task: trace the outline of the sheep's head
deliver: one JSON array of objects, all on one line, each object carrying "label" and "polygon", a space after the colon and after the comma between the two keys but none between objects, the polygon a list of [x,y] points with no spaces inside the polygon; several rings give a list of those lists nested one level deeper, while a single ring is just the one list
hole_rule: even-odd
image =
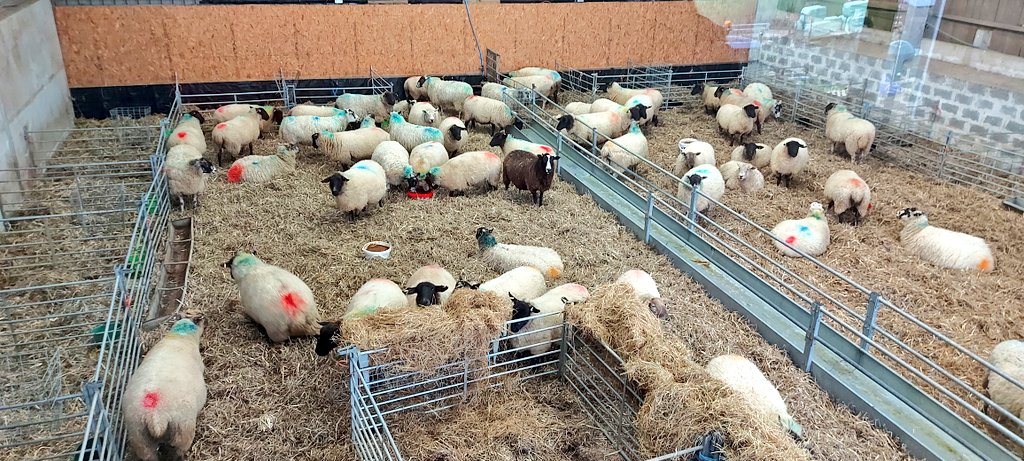
[{"label": "sheep's head", "polygon": [[496,245],[497,243],[495,238],[493,235],[494,228],[478,227],[476,231],[476,238],[481,249],[488,248]]},{"label": "sheep's head", "polygon": [[813,217],[819,219],[824,219],[824,208],[821,203],[817,202],[812,202],[809,207],[809,217]]},{"label": "sheep's head", "polygon": [[922,216],[926,216],[925,212],[916,208],[905,208],[898,212],[897,217],[903,221],[912,220]]},{"label": "sheep's head", "polygon": [[404,117],[400,114],[397,112],[392,111],[390,115],[389,122],[391,124],[404,123],[405,121]]},{"label": "sheep's head", "polygon": [[704,83],[702,82],[697,82],[693,87],[691,91],[690,95],[696,95],[701,94],[704,90]]},{"label": "sheep's head", "polygon": [[757,106],[754,104],[747,104],[747,105],[743,107],[743,109],[746,115],[750,118],[756,118],[757,114]]},{"label": "sheep's head", "polygon": [[566,114],[561,116],[556,127],[556,130],[571,129],[574,124],[575,120],[574,116],[570,114]]},{"label": "sheep's head", "polygon": [[783,105],[782,101],[773,100],[774,104],[772,107],[771,112],[772,116],[777,119],[782,117]]},{"label": "sheep's head", "polygon": [[216,168],[207,160],[203,158],[198,159],[194,159],[189,162],[189,165],[196,169],[196,170],[202,174],[210,174],[215,172]]},{"label": "sheep's head", "polygon": [[488,146],[496,147],[503,146],[508,136],[507,130],[502,130],[495,133],[490,142]]},{"label": "sheep's head", "polygon": [[745,180],[748,175],[753,167],[752,165],[743,163],[739,166],[737,174],[738,179],[741,181]]},{"label": "sheep's head", "polygon": [[273,108],[272,113],[272,117],[271,117],[273,122],[279,124],[283,121],[284,115],[282,109],[278,108]]},{"label": "sheep's head", "polygon": [[441,173],[441,167],[435,167],[437,166],[431,168],[425,176],[424,181],[432,188],[437,188],[439,184],[439,177]]},{"label": "sheep's head", "polygon": [[462,131],[465,130],[465,127],[457,125],[451,125],[448,130],[450,135],[453,140],[457,141],[461,141],[462,137]]},{"label": "sheep's head", "polygon": [[825,113],[828,114],[832,109],[836,107],[836,103],[832,102],[831,102],[827,104],[824,109]]},{"label": "sheep's head", "polygon": [[173,324],[168,333],[169,335],[186,336],[196,337],[201,336],[203,329],[201,324],[203,320],[200,320],[200,324],[198,324],[192,319],[184,318],[177,321]]},{"label": "sheep's head", "polygon": [[205,123],[205,119],[202,115],[200,111],[196,110],[192,110],[186,114],[198,120],[200,124]]},{"label": "sheep's head", "polygon": [[801,149],[805,149],[807,146],[799,141],[795,140],[791,140],[785,143],[787,149],[787,153],[790,157],[794,158],[798,156]]},{"label": "sheep's head", "polygon": [[667,306],[661,298],[652,298],[649,303],[648,307],[653,314],[660,319],[666,319],[668,316]]},{"label": "sheep's head", "polygon": [[415,295],[416,305],[423,307],[440,304],[440,293],[447,291],[450,287],[443,285],[436,285],[430,282],[421,282],[413,287],[408,287],[404,290],[406,295]]},{"label": "sheep's head", "polygon": [[700,185],[703,179],[707,179],[707,176],[703,176],[695,172],[687,176],[686,178],[691,187],[694,187]]},{"label": "sheep's head", "polygon": [[427,81],[427,80],[432,77],[429,77],[425,75],[424,76],[420,76],[419,80],[417,82],[416,87],[419,88],[423,88]]},{"label": "sheep's head", "polygon": [[322,184],[323,183],[329,184],[330,190],[331,188],[332,195],[336,197],[342,194],[345,185],[348,180],[348,178],[344,176],[339,172],[337,172],[332,175],[322,180]]},{"label": "sheep's head", "polygon": [[258,114],[261,119],[265,121],[270,119],[271,117],[263,107],[258,107],[254,109],[257,114]]},{"label": "sheep's head", "polygon": [[509,296],[513,304],[511,323],[509,328],[512,333],[518,333],[530,320],[520,320],[541,312],[534,305],[526,301],[517,299],[510,291]]},{"label": "sheep's head", "polygon": [[747,162],[752,161],[756,153],[758,147],[756,143],[746,143],[743,147],[744,151],[743,152],[743,157]]},{"label": "sheep's head", "polygon": [[421,109],[423,116],[424,121],[429,124],[432,124],[436,121],[437,113],[432,106],[427,105],[427,109]]},{"label": "sheep's head", "polygon": [[714,95],[715,98],[720,98],[724,92],[728,90],[726,87],[719,87],[715,90]]},{"label": "sheep's head", "polygon": [[385,106],[393,106],[397,101],[394,93],[390,91],[385,91],[381,96],[382,101]]},{"label": "sheep's head", "polygon": [[638,121],[643,119],[647,117],[647,112],[650,107],[642,104],[638,104],[629,108],[630,119],[634,121]]},{"label": "sheep's head", "polygon": [[466,288],[470,289],[475,290],[479,289],[481,283],[475,283],[468,281],[460,279],[456,284],[455,288],[457,289]]},{"label": "sheep's head", "polygon": [[537,155],[538,159],[538,170],[542,170],[543,174],[548,175],[553,174],[554,170],[556,166],[556,161],[560,159],[560,156],[548,154]]}]

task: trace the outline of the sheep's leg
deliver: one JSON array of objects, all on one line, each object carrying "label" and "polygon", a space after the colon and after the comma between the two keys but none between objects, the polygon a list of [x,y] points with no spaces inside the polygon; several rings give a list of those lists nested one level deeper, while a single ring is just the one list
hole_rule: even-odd
[{"label": "sheep's leg", "polygon": [[782,175],[777,173],[776,176],[776,185],[779,186],[781,185]]},{"label": "sheep's leg", "polygon": [[356,218],[356,214],[355,210],[352,210],[349,212],[350,222],[355,222]]},{"label": "sheep's leg", "polygon": [[657,115],[654,115],[651,120],[654,126],[659,126],[659,122],[660,123]]},{"label": "sheep's leg", "polygon": [[253,143],[249,143],[248,147],[249,151],[249,155],[253,155],[254,154],[253,149]]},{"label": "sheep's leg", "polygon": [[534,204],[537,204],[538,202],[537,191],[533,190],[531,190],[532,199]]},{"label": "sheep's leg", "polygon": [[758,134],[762,134],[762,124],[760,121],[756,121],[756,126]]},{"label": "sheep's leg", "polygon": [[200,198],[199,194],[195,194],[193,197],[193,207],[194,209],[199,207],[200,205]]},{"label": "sheep's leg", "polygon": [[173,447],[176,459],[185,460],[188,452],[191,446],[195,436],[195,424],[186,423],[182,424],[176,424],[174,433],[171,439],[170,445]]},{"label": "sheep's leg", "polygon": [[539,192],[539,197],[538,206],[542,206],[543,204],[543,199],[544,191],[542,190],[540,191]]},{"label": "sheep's leg", "polygon": [[129,429],[129,432],[134,432],[134,436],[128,437],[133,450],[137,458],[141,461],[157,461],[159,458],[159,443],[150,437],[143,423],[139,421],[138,426],[135,430]]},{"label": "sheep's leg", "polygon": [[218,166],[223,166],[222,157],[222,156],[224,145],[222,142],[221,144],[218,148],[217,157],[218,162]]}]

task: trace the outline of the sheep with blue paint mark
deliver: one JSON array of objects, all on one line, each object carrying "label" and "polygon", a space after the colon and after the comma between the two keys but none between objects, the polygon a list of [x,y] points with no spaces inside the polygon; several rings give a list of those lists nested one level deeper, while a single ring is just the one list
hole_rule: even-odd
[{"label": "sheep with blue paint mark", "polygon": [[325,106],[310,104],[298,104],[288,111],[288,116],[312,116],[329,117],[337,115],[341,113],[343,109],[339,109],[333,106]]},{"label": "sheep with blue paint mark", "polygon": [[308,145],[312,144],[312,136],[323,131],[336,132],[346,131],[348,124],[359,120],[351,111],[344,111],[333,116],[325,117],[314,115],[288,116],[281,121],[280,134],[282,141],[288,144],[303,144]]},{"label": "sheep with blue paint mark", "polygon": [[813,202],[810,206],[810,210],[806,218],[782,221],[772,229],[772,234],[777,238],[773,240],[774,245],[785,255],[791,257],[801,257],[802,255],[795,250],[799,250],[810,256],[816,257],[826,252],[830,242],[830,232],[823,206],[817,202]]},{"label": "sheep with blue paint mark", "polygon": [[706,142],[691,138],[680,140],[680,145],[685,145],[676,159],[672,171],[675,176],[680,177],[686,170],[702,165],[716,165],[715,151],[712,145]]},{"label": "sheep with blue paint mark", "polygon": [[898,216],[905,224],[900,233],[900,241],[907,250],[927,262],[945,268],[963,270],[976,270],[982,272],[994,271],[995,262],[991,249],[984,239],[971,235],[931,225],[925,212],[916,208],[905,208],[899,212]]},{"label": "sheep with blue paint mark", "polygon": [[367,115],[372,115],[377,122],[382,122],[388,118],[388,114],[391,113],[396,100],[392,92],[388,91],[381,94],[368,95],[348,93],[338,96],[335,103],[336,107],[347,111],[356,114],[356,120]]},{"label": "sheep with blue paint mark", "polygon": [[701,194],[697,197],[695,206],[697,212],[705,212],[710,208],[712,204],[708,197],[718,202],[725,193],[725,186],[724,179],[720,171],[713,165],[699,165],[686,172],[682,177],[677,190],[677,196],[685,203],[689,203],[693,185],[699,182]]},{"label": "sheep with blue paint mark", "polygon": [[443,134],[438,128],[421,126],[407,122],[401,115],[396,112],[392,112],[389,120],[388,129],[392,140],[399,142],[406,149],[411,151],[418,145],[428,142],[437,142],[439,143],[443,141]]},{"label": "sheep with blue paint mark", "polygon": [[252,253],[238,251],[225,265],[239,289],[241,304],[246,315],[264,328],[271,341],[278,343],[283,342],[294,336],[310,336],[318,334],[320,327],[320,316],[314,296],[307,284],[294,274],[281,267],[268,264]]},{"label": "sheep with blue paint mark", "polygon": [[381,165],[384,170],[388,185],[393,187],[402,185],[407,173],[407,168],[410,168],[408,151],[399,143],[395,141],[384,141],[377,146],[372,154],[371,159]]},{"label": "sheep with blue paint mark", "polygon": [[335,198],[338,210],[343,213],[349,213],[350,221],[355,221],[357,215],[372,205],[382,207],[382,201],[387,192],[387,177],[383,167],[379,164],[371,160],[361,160],[343,172],[339,171],[321,181],[329,186],[332,194]]},{"label": "sheep with blue paint mark", "polygon": [[423,175],[427,174],[432,168],[440,166],[446,163],[449,159],[447,151],[443,144],[439,142],[427,142],[414,147],[410,153],[409,162],[412,172],[416,174]]},{"label": "sheep with blue paint mark", "polygon": [[507,92],[512,97],[514,90],[500,83],[488,82],[484,82],[481,87],[481,92],[480,96],[500,101],[504,101],[503,94]]},{"label": "sheep with blue paint mark", "polygon": [[453,108],[455,112],[461,112],[464,102],[468,97],[473,96],[473,91],[472,86],[467,83],[458,81],[449,81],[443,80],[437,77],[427,76],[422,76],[418,82],[418,87],[426,89],[428,99],[437,106],[442,109]]},{"label": "sheep with blue paint mark", "polygon": [[348,167],[356,161],[370,159],[377,146],[382,142],[390,140],[389,132],[374,126],[339,132],[323,131],[312,135],[312,143],[314,148],[319,148],[328,158]]},{"label": "sheep with blue paint mark", "polygon": [[641,130],[638,121],[632,121],[628,132],[621,136],[613,139],[612,142],[606,142],[600,151],[601,157],[610,161],[615,171],[622,172],[635,166],[648,156],[649,145],[646,137]]},{"label": "sheep with blue paint mark", "polygon": [[496,189],[500,182],[502,167],[502,161],[497,154],[487,151],[468,152],[446,161],[441,165],[430,168],[426,176],[426,181],[434,188],[440,187],[448,190],[450,196],[464,195],[467,190],[477,188],[488,190]]}]

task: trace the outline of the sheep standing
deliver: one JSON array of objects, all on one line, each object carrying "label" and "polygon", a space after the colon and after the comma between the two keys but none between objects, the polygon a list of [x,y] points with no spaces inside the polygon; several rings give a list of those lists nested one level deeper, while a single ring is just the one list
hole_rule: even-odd
[{"label": "sheep standing", "polygon": [[378,145],[391,139],[388,132],[375,126],[371,126],[350,131],[338,132],[324,131],[311,136],[313,147],[321,149],[329,159],[340,163],[346,167],[356,161],[369,159]]},{"label": "sheep standing", "polygon": [[691,95],[699,95],[700,93],[706,115],[715,115],[721,104],[720,99],[721,95],[726,91],[726,87],[712,86],[708,86],[701,82],[696,83],[691,91]]},{"label": "sheep standing", "polygon": [[691,140],[683,149],[677,157],[672,170],[673,174],[678,177],[684,172],[697,166],[704,165],[716,166],[716,161],[715,152],[712,145],[703,141]]},{"label": "sheep standing", "polygon": [[748,142],[740,146],[738,146],[732,151],[731,160],[740,161],[752,164],[756,168],[760,169],[769,166],[771,161],[772,151],[768,146],[764,144]]},{"label": "sheep standing", "polygon": [[395,141],[386,141],[379,144],[375,149],[370,159],[381,165],[384,170],[388,185],[393,186],[399,186],[403,181],[405,177],[406,169],[409,165],[409,153],[401,144]]},{"label": "sheep standing", "polygon": [[411,107],[409,113],[408,122],[423,126],[435,126],[435,123],[438,121],[440,112],[437,107],[428,102],[416,102]]},{"label": "sheep standing", "polygon": [[810,205],[810,210],[806,218],[782,221],[772,229],[772,234],[777,238],[773,240],[774,245],[785,255],[791,257],[802,257],[795,249],[813,257],[817,257],[826,251],[830,242],[830,233],[828,223],[824,213],[824,209],[820,203],[815,202]]},{"label": "sheep standing", "polygon": [[168,148],[183,144],[191,146],[198,150],[200,153],[204,153],[207,147],[205,137],[201,125],[206,122],[198,110],[194,110],[182,115],[181,119],[174,129],[169,135],[166,142]]},{"label": "sheep standing", "polygon": [[772,152],[770,163],[770,167],[776,175],[777,185],[783,184],[788,188],[793,176],[802,172],[805,167],[809,163],[810,157],[806,142],[798,138],[787,138],[776,145]]},{"label": "sheep standing", "polygon": [[216,123],[221,123],[246,114],[257,109],[261,109],[266,113],[268,117],[260,120],[260,139],[264,133],[268,133],[272,130],[273,123],[281,123],[283,118],[283,111],[279,108],[267,105],[262,106],[249,104],[228,104],[217,108],[213,113],[212,120]]},{"label": "sheep standing", "polygon": [[[372,115],[376,121],[381,122],[388,119],[389,114],[392,112],[392,108],[396,102],[394,95],[391,91],[387,91],[381,94],[367,95],[346,93],[337,97],[335,104],[337,108],[345,110],[356,115],[357,120],[367,115]],[[343,131],[339,129],[334,131]]]},{"label": "sheep standing", "polygon": [[606,89],[609,99],[621,104],[626,104],[629,99],[638,95],[643,95],[651,98],[654,107],[661,107],[664,101],[662,93],[658,90],[649,88],[637,89],[627,89],[622,87],[616,82],[611,82]]},{"label": "sheep standing", "polygon": [[293,336],[309,336],[318,334],[320,317],[315,299],[311,290],[299,277],[280,267],[268,264],[253,254],[240,251],[226,264],[230,270],[231,276],[238,285],[242,306],[246,315],[263,327],[271,340],[278,343],[286,341]]},{"label": "sheep standing", "polygon": [[721,133],[730,141],[730,145],[741,144],[744,137],[748,135],[753,131],[757,117],[756,109],[756,105],[752,104],[747,104],[742,107],[730,104],[723,104],[718,110],[716,117]]},{"label": "sheep standing", "polygon": [[740,189],[747,193],[758,191],[764,187],[765,183],[763,175],[752,164],[736,161],[729,161],[721,166],[720,170],[726,182],[726,189]]},{"label": "sheep standing", "polygon": [[750,97],[758,99],[773,99],[773,94],[770,88],[766,85],[762,83],[755,83],[757,82],[748,84],[744,89],[742,93]]},{"label": "sheep standing", "polygon": [[[507,77],[501,81],[505,85],[514,89],[531,89],[537,93],[548,98],[554,98],[557,89],[554,78],[549,75],[525,75],[521,76]],[[541,103],[546,106],[546,100]]]},{"label": "sheep standing", "polygon": [[927,262],[944,268],[965,270],[972,269],[984,272],[989,272],[995,269],[995,261],[990,248],[985,240],[968,234],[953,231],[930,225],[927,216],[924,211],[913,208],[907,208],[900,211],[898,217],[906,224],[900,234],[901,243],[911,252]]},{"label": "sheep standing", "polygon": [[[384,309],[405,307],[407,303],[406,295],[400,286],[392,280],[387,279],[375,278],[364,283],[351,298],[343,315],[343,319],[361,318],[375,313]],[[325,356],[338,346],[338,334],[340,330],[340,322],[327,322],[322,324],[316,341],[315,351],[318,356]]]},{"label": "sheep standing", "polygon": [[855,225],[867,214],[871,207],[871,191],[866,182],[853,171],[849,170],[839,170],[832,174],[827,180],[824,186],[824,195],[829,209],[833,209],[841,223],[851,223]]},{"label": "sheep standing", "polygon": [[406,281],[404,291],[407,296],[407,305],[411,307],[422,306],[444,305],[454,290],[457,282],[450,272],[435,264],[423,266],[414,271]]},{"label": "sheep standing", "polygon": [[498,155],[488,151],[478,151],[465,153],[429,170],[426,180],[433,188],[440,187],[448,190],[450,196],[464,195],[466,190],[476,187],[483,186],[489,189],[496,189],[500,181],[502,166],[502,161]]},{"label": "sheep standing", "polygon": [[711,207],[712,203],[708,197],[716,201],[720,200],[725,191],[725,184],[721,172],[713,165],[700,165],[686,172],[679,183],[676,196],[686,203],[689,203],[690,198],[693,185],[698,182],[701,186],[699,195],[696,200],[696,211],[701,212],[705,212]]},{"label": "sheep standing", "polygon": [[404,84],[404,88],[406,95],[406,99],[417,101],[424,100],[427,96],[427,91],[419,86],[419,82],[423,76],[412,76],[405,79]]},{"label": "sheep standing", "polygon": [[[994,372],[989,371],[985,385],[988,395],[993,402],[1020,419],[1024,419],[1024,389],[1012,383]],[[991,351],[989,362],[1008,376],[1019,382],[1024,383],[1024,341],[1018,340],[1008,340],[1000,343]]]},{"label": "sheep standing", "polygon": [[643,302],[647,303],[649,308],[654,315],[661,319],[666,319],[668,316],[667,307],[662,299],[656,283],[651,275],[645,271],[637,269],[633,269],[625,272],[616,280],[616,283],[625,283],[631,286]]},{"label": "sheep standing", "polygon": [[589,144],[594,142],[593,130],[596,130],[599,135],[596,140],[597,144],[602,144],[605,140],[617,137],[625,133],[631,121],[639,121],[646,115],[646,109],[640,105],[629,108],[624,106],[616,111],[608,111],[577,115],[567,114],[560,117],[556,129],[560,131],[565,130],[569,134],[574,136],[579,140]]},{"label": "sheep standing", "polygon": [[269,116],[263,108],[256,108],[245,114],[217,124],[211,134],[212,141],[218,148],[218,166],[223,165],[223,154],[227,153],[230,158],[235,158],[241,153],[243,148],[248,147],[251,156],[253,152],[253,144],[260,136],[260,120],[268,120]]},{"label": "sheep standing", "polygon": [[324,117],[313,115],[291,116],[285,117],[281,123],[280,132],[281,140],[288,144],[311,144],[313,135],[324,131],[333,132],[345,131],[349,124],[359,120],[353,112],[343,111],[334,116]]},{"label": "sheep standing", "polygon": [[592,107],[593,107],[592,103],[578,102],[571,102],[564,106],[566,113],[573,115],[577,115],[589,113],[593,112]]},{"label": "sheep standing", "polygon": [[476,237],[483,260],[499,271],[507,271],[522,266],[530,266],[538,269],[549,279],[556,279],[560,277],[564,269],[561,257],[552,249],[543,247],[498,243],[494,236],[492,228],[479,227],[476,231]]},{"label": "sheep standing", "polygon": [[525,67],[508,73],[512,77],[533,76],[537,76],[537,75],[550,77],[553,82],[552,99],[557,98],[562,82],[562,78],[559,72],[551,69],[540,67]]},{"label": "sheep standing", "polygon": [[741,356],[729,354],[716,357],[707,364],[706,369],[711,376],[720,381],[743,398],[752,410],[766,421],[777,424],[784,430],[788,432],[798,440],[802,440],[802,428],[788,412],[787,406],[778,391],[764,375],[753,362]]},{"label": "sheep standing", "polygon": [[399,142],[405,149],[410,151],[419,145],[428,142],[443,142],[443,133],[436,128],[417,125],[407,122],[401,115],[396,112],[392,112],[389,120],[388,129],[392,140]]},{"label": "sheep standing", "polygon": [[627,107],[631,107],[639,105],[645,107],[646,113],[638,122],[643,126],[650,122],[655,126],[659,125],[659,121],[657,116],[660,106],[656,105],[653,98],[651,96],[644,94],[640,94],[632,96],[623,105]]},{"label": "sheep standing", "polygon": [[502,151],[506,155],[514,151],[519,150],[526,151],[537,155],[548,154],[554,154],[554,149],[549,146],[535,143],[519,139],[511,135],[507,129],[495,133],[488,145],[492,147],[500,147]]},{"label": "sheep standing", "polygon": [[854,116],[848,112],[845,106],[831,103],[826,106],[826,135],[833,143],[832,153],[835,153],[841,146],[844,152],[850,155],[853,163],[860,163],[870,151],[876,137],[876,128],[871,122]]},{"label": "sheep standing", "polygon": [[410,153],[409,162],[413,173],[424,175],[428,173],[432,168],[441,166],[446,163],[449,159],[447,151],[442,143],[438,142],[428,142],[416,146]]},{"label": "sheep standing", "polygon": [[466,126],[458,117],[448,117],[441,121],[438,127],[443,135],[443,144],[450,154],[458,153],[464,146],[468,140],[468,133],[466,133]]},{"label": "sheep standing", "polygon": [[288,174],[295,170],[298,149],[296,147],[279,145],[276,154],[267,156],[253,155],[243,157],[235,161],[228,170],[227,175],[228,182],[233,183],[246,182],[265,183]]},{"label": "sheep standing", "polygon": [[339,109],[333,106],[323,106],[311,104],[299,104],[290,109],[287,116],[309,116],[332,117],[342,113],[342,109]]},{"label": "sheep standing", "polygon": [[490,125],[490,131],[493,136],[496,129],[501,130],[513,125],[521,129],[523,125],[522,121],[517,118],[514,113],[508,105],[501,101],[479,96],[471,96],[464,101],[462,113],[462,117],[468,127],[472,128],[475,124],[485,124]]},{"label": "sheep standing", "polygon": [[484,82],[481,87],[481,92],[480,96],[500,101],[504,101],[503,95],[506,91],[510,94],[512,94],[513,89],[499,83],[489,82]]},{"label": "sheep standing", "polygon": [[184,210],[185,196],[191,196],[194,207],[199,207],[200,195],[206,191],[208,176],[216,170],[210,162],[202,158],[196,158],[185,160],[173,159],[169,156],[164,162],[163,171],[167,177],[169,193],[179,201],[180,209]]},{"label": "sheep standing", "polygon": [[427,95],[429,100],[440,108],[444,109],[451,106],[455,112],[462,112],[463,103],[468,97],[473,96],[473,91],[472,86],[465,82],[453,81],[446,81],[436,77],[422,76],[418,82],[418,86],[426,89]]},{"label": "sheep standing", "polygon": [[526,151],[512,151],[506,155],[502,165],[502,180],[506,190],[508,189],[510,184],[514,184],[517,189],[530,191],[534,203],[539,206],[543,205],[544,192],[551,188],[557,161],[561,156],[546,154],[537,155]]},{"label": "sheep standing", "polygon": [[627,133],[604,144],[601,149],[601,157],[609,160],[616,171],[622,172],[640,163],[642,159],[647,159],[649,148],[648,140],[641,130],[638,122],[633,121]]},{"label": "sheep standing", "polygon": [[335,198],[339,212],[348,213],[353,222],[358,214],[372,204],[382,207],[382,200],[387,192],[387,179],[383,166],[371,160],[361,160],[344,172],[337,172],[321,181],[330,185],[331,193]]},{"label": "sheep standing", "polygon": [[127,438],[138,459],[145,461],[155,461],[159,459],[160,444],[169,444],[178,458],[182,460],[189,450],[195,437],[197,418],[207,399],[207,389],[204,378],[205,369],[199,347],[203,328],[203,319],[186,319],[176,321],[166,335],[151,348],[130,378],[121,397],[121,402]]}]

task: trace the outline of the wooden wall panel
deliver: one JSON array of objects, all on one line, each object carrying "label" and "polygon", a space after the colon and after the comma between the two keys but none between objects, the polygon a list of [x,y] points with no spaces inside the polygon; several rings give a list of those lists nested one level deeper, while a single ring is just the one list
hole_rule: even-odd
[{"label": "wooden wall panel", "polygon": [[[176,73],[182,82],[271,80],[283,70],[290,79],[365,77],[371,65],[380,74],[393,76],[426,73],[437,75],[478,73],[480,64],[463,5],[204,5],[200,6],[123,6],[55,7],[55,15],[70,86],[85,87],[173,83]],[[659,64],[698,64],[746,61],[746,50],[733,50],[724,43],[725,29],[700,15],[692,2],[624,2],[618,3],[500,4],[474,4],[470,7],[482,48],[492,48],[502,55],[502,71],[529,65],[593,68],[622,67],[629,62]],[[737,12],[737,23],[752,12]]]}]

